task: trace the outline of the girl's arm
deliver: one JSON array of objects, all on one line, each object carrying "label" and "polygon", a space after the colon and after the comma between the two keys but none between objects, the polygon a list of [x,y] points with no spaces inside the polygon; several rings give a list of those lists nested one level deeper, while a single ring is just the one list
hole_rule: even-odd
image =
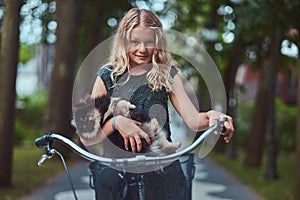
[{"label": "girl's arm", "polygon": [[[187,94],[182,81],[181,76],[177,73],[174,78],[174,86],[172,91],[170,95],[170,98],[171,102],[175,109],[182,118],[189,128],[194,131],[198,131],[206,129],[216,123],[218,119],[218,117],[226,114],[213,110],[211,110],[207,112],[198,112],[198,111],[193,104]],[[229,142],[232,136],[234,129],[232,121],[232,118],[228,116],[229,120],[224,124],[226,129],[224,140],[227,142]]]}]

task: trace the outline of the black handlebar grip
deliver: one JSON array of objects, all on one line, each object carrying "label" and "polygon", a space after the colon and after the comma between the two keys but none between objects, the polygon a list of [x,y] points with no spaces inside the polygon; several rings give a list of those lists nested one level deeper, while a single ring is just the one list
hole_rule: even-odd
[{"label": "black handlebar grip", "polygon": [[221,135],[225,136],[227,134],[225,134],[227,130],[225,126],[223,126],[221,133]]},{"label": "black handlebar grip", "polygon": [[43,147],[47,146],[50,141],[49,139],[49,135],[52,133],[49,133],[41,137],[36,139],[35,141],[35,145],[39,148],[43,148]]}]

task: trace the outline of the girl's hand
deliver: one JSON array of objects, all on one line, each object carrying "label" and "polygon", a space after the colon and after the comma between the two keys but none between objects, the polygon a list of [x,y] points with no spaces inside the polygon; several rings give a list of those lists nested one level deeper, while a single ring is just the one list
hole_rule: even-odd
[{"label": "girl's hand", "polygon": [[[230,143],[229,142],[233,135],[234,130],[233,121],[232,117],[225,115],[228,117],[228,121],[225,121],[224,125],[226,129],[225,133],[224,134],[224,139],[226,143]],[[207,113],[209,121],[209,126],[211,126],[218,122],[218,118],[221,116],[223,116],[226,114],[213,110],[209,111]]]},{"label": "girl's hand", "polygon": [[119,132],[122,136],[124,140],[124,145],[126,150],[128,150],[130,145],[133,153],[142,151],[142,146],[141,137],[144,138],[149,145],[151,144],[151,140],[147,133],[146,133],[141,129],[140,129],[138,125],[141,125],[141,122],[136,121],[126,117],[119,115],[117,115],[115,121],[116,119],[115,127]]}]

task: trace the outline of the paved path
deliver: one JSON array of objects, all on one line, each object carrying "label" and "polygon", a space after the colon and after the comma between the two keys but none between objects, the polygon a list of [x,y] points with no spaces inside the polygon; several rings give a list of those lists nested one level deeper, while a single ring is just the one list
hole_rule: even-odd
[{"label": "paved path", "polygon": [[196,160],[196,174],[193,183],[193,200],[262,200],[262,198],[257,195],[247,187],[240,182],[222,168],[207,158],[205,159]]},{"label": "paved path", "polygon": [[[223,169],[210,160],[206,158],[205,159],[195,160],[196,166],[196,172],[193,184],[193,188],[192,192],[193,200],[260,200],[262,199],[249,189],[234,178]],[[74,199],[73,194],[70,190],[70,186],[68,184],[67,179],[64,173],[63,173],[55,177],[33,193],[18,200],[67,200]],[[76,192],[79,200],[90,200],[94,199],[94,191],[89,188],[89,178],[88,163],[83,162],[78,164],[70,170],[76,188]]]}]

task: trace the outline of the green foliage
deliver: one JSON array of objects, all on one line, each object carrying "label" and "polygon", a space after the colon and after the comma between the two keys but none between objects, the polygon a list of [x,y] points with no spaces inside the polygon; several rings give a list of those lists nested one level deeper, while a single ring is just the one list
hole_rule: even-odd
[{"label": "green foliage", "polygon": [[83,58],[97,45],[107,38],[112,36],[116,30],[115,26],[111,27],[108,23],[108,19],[115,19],[119,24],[119,21],[127,10],[131,8],[131,1],[124,1],[114,0],[105,2],[105,7],[103,6],[103,2],[98,0],[91,0],[89,1],[84,1],[83,5],[84,5],[83,9],[79,12],[82,12],[79,23],[79,56]]},{"label": "green foliage", "polygon": [[25,141],[31,140],[31,141],[36,137],[37,133],[37,131],[41,131],[43,126],[43,120],[44,112],[47,101],[47,93],[44,91],[40,91],[35,94],[31,96],[18,97],[17,100],[16,118],[15,125],[15,143],[18,144]]},{"label": "green foliage", "polygon": [[235,121],[236,125],[236,132],[238,135],[237,139],[239,144],[243,144],[242,145],[246,143],[247,136],[249,133],[249,132],[251,125],[253,110],[254,105],[253,102],[247,102],[239,104],[238,103],[237,112],[237,116]]},{"label": "green foliage", "polygon": [[[275,118],[276,128],[276,133],[278,137],[279,147],[280,151],[285,151],[292,152],[296,151],[295,150],[296,124],[297,110],[295,106],[285,105],[280,100],[276,100],[276,114]],[[248,134],[252,134],[249,132],[250,128],[254,106],[253,102],[248,102],[246,103],[238,104],[236,124],[236,132],[238,135],[238,143],[243,145],[246,141]]]},{"label": "green foliage", "polygon": [[24,125],[19,121],[21,120],[16,119],[15,122],[15,126],[14,124],[15,128],[14,141],[15,144],[20,144],[23,140],[24,142],[25,137],[28,133],[28,129],[24,127]]},{"label": "green foliage", "polygon": [[175,23],[174,28],[182,32],[197,32],[198,30],[203,28],[209,19],[205,16],[209,15],[209,14],[211,10],[210,6],[210,2],[206,1],[207,2],[201,1],[193,1],[179,0],[171,7],[174,7],[174,10],[177,14],[178,18],[177,18]]},{"label": "green foliage", "polygon": [[[242,37],[246,48],[244,49],[247,51],[246,55],[250,62],[254,62],[258,60],[264,60],[266,54],[270,49],[270,43],[272,34],[277,30],[282,33],[287,31],[290,27],[299,27],[299,17],[300,15],[298,11],[300,7],[300,2],[297,0],[268,0],[264,1],[256,0],[246,0],[241,6],[237,7],[235,11],[237,16],[237,23],[236,34]],[[255,54],[257,56],[252,56]]]},{"label": "green foliage", "polygon": [[256,41],[262,42],[268,34],[270,26],[269,21],[273,18],[269,18],[271,13],[266,12],[262,12],[262,10],[266,10],[266,8],[264,8],[264,3],[260,2],[252,1],[245,1],[247,2],[236,11],[239,18],[239,26],[237,26],[237,30],[238,34],[247,33],[252,33],[250,34],[244,34],[243,36],[249,43],[253,43]]},{"label": "green foliage", "polygon": [[27,63],[34,55],[34,53],[32,48],[33,47],[25,44],[20,44],[19,51],[19,62],[23,64]]},{"label": "green foliage", "polygon": [[296,129],[297,109],[295,106],[284,105],[281,101],[277,100],[276,103],[276,127],[277,133],[279,137],[279,141],[280,149],[283,151],[288,151],[293,152],[295,151],[295,147]]}]

